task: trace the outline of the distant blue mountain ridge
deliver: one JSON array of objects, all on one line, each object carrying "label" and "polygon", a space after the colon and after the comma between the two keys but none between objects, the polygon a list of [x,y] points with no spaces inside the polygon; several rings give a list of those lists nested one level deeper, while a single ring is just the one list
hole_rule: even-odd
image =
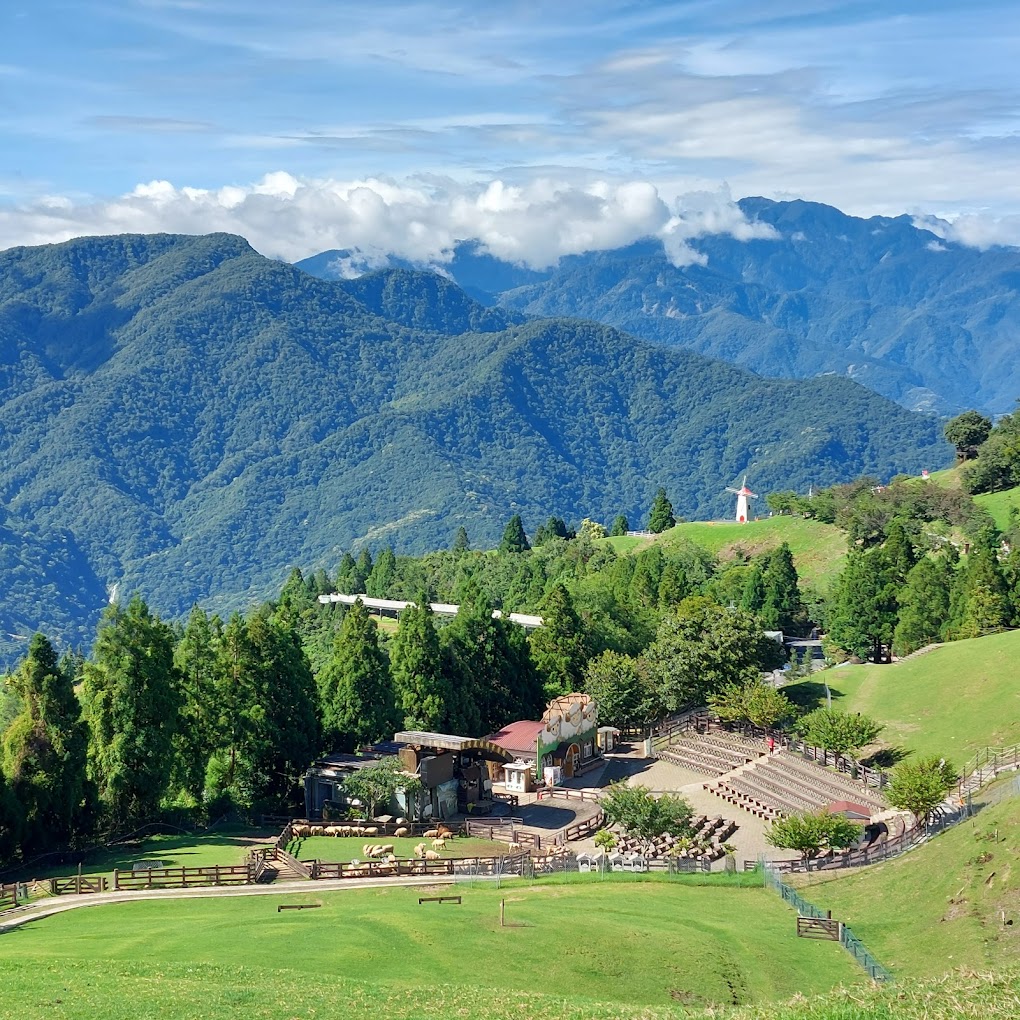
[{"label": "distant blue mountain ridge", "polygon": [[[486,253],[476,240],[457,245],[451,262],[437,268],[478,301],[533,316],[565,316],[598,321],[662,345],[683,348],[746,367],[768,376],[803,378],[830,373],[851,378],[910,409],[949,416],[971,406],[994,415],[1012,411],[1020,392],[1020,249],[999,247],[982,251],[943,239],[904,216],[859,218],[818,203],[747,198],[738,202],[747,219],[773,226],[776,239],[742,241],[720,233],[690,240],[690,246],[707,262],[675,267],[656,238],[622,248],[565,257],[554,268],[538,271],[504,262]],[[357,272],[357,252],[326,252],[296,264],[313,275],[336,279],[340,258],[350,276]],[[372,268],[408,264],[376,255]]]}]

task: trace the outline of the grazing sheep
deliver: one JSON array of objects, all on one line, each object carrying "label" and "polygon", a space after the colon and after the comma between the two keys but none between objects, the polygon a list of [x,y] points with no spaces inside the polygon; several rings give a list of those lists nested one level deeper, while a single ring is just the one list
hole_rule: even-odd
[{"label": "grazing sheep", "polygon": [[364,829],[364,834],[369,835],[379,835],[379,828],[376,826],[369,826]]},{"label": "grazing sheep", "polygon": [[413,853],[415,857],[420,859],[424,859],[426,851],[426,844],[423,842],[415,846]]},{"label": "grazing sheep", "polygon": [[521,844],[516,842],[511,842],[508,846],[508,852],[513,853],[517,853],[521,852],[523,848]]},{"label": "grazing sheep", "polygon": [[312,836],[322,836],[324,833],[324,827],[320,825],[316,825],[314,826],[310,826],[309,834]]},{"label": "grazing sheep", "polygon": [[442,855],[437,852],[432,850],[426,850],[424,856],[424,860],[440,860]]},{"label": "grazing sheep", "polygon": [[303,824],[299,825],[292,825],[291,829],[294,837],[304,838],[310,835],[311,826],[307,824]]},{"label": "grazing sheep", "polygon": [[324,834],[328,836],[335,837],[339,836],[340,832],[340,826],[330,826],[325,827]]},{"label": "grazing sheep", "polygon": [[440,834],[438,828],[433,828],[428,830],[423,833],[423,837],[427,839],[438,838]]},{"label": "grazing sheep", "polygon": [[432,840],[432,848],[435,850],[441,850],[446,848],[446,838],[438,837]]},{"label": "grazing sheep", "polygon": [[394,834],[395,837],[407,837],[411,835],[409,827],[400,826],[395,829]]},{"label": "grazing sheep", "polygon": [[437,834],[439,838],[451,838],[454,836],[454,832],[442,824],[437,827]]},{"label": "grazing sheep", "polygon": [[381,846],[381,852],[384,854],[392,854],[394,851],[394,844],[386,844]]}]

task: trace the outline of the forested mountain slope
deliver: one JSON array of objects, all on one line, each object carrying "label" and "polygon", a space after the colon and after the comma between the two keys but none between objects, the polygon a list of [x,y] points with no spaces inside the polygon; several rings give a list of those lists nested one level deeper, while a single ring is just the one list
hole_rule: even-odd
[{"label": "forested mountain slope", "polygon": [[[773,376],[804,377],[828,372],[849,376],[908,407],[950,414],[971,406],[996,414],[1012,411],[1020,385],[1017,339],[1020,334],[1020,250],[1009,248],[979,250],[945,240],[915,225],[908,216],[861,219],[817,203],[749,198],[738,203],[748,219],[772,227],[773,238],[744,241],[719,233],[689,241],[699,262],[674,267],[658,241],[648,240],[619,249],[563,258],[557,267],[536,273],[483,255],[473,241],[460,245],[444,271],[475,295],[528,314],[593,319],[657,342],[689,349]],[[340,263],[323,255],[298,264],[318,276],[335,275]]]},{"label": "forested mountain slope", "polygon": [[[141,591],[161,613],[180,613],[196,601],[219,610],[277,591],[290,565],[334,567],[342,550],[359,543],[416,551],[446,545],[458,524],[465,524],[475,545],[493,544],[510,514],[519,511],[530,529],[553,513],[607,520],[620,511],[640,521],[657,486],[666,485],[678,513],[700,517],[729,511],[725,487],[747,470],[758,490],[825,484],[867,472],[883,475],[939,466],[950,458],[937,426],[842,378],[779,382],[684,351],[643,343],[605,326],[564,320],[514,322],[429,277],[407,272],[345,283],[325,282],[257,254],[237,236],[91,238],[0,253],[0,499],[8,515],[3,532],[5,561],[38,575],[36,608],[26,615],[15,591],[0,591],[0,632],[24,635],[35,626],[75,640],[89,633],[74,623],[95,610],[103,587]],[[36,551],[39,541],[69,551],[50,566],[67,582],[49,583]]]}]

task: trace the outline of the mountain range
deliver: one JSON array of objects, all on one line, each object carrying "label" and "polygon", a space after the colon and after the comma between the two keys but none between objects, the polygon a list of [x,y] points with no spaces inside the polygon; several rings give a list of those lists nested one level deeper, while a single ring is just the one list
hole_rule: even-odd
[{"label": "mountain range", "polygon": [[444,276],[399,268],[335,283],[259,255],[239,236],[105,236],[0,252],[0,554],[7,582],[0,593],[0,652],[14,654],[37,626],[65,643],[86,643],[106,597],[138,590],[163,614],[183,614],[195,602],[223,612],[275,593],[292,565],[333,570],[343,550],[365,545],[415,552],[446,545],[462,523],[476,548],[495,544],[507,519],[517,511],[531,529],[551,515],[607,521],[621,511],[639,526],[659,485],[665,486],[679,515],[707,517],[732,511],[725,488],[746,474],[759,491],[938,467],[951,457],[938,425],[836,374],[802,381],[771,379],[673,346],[643,341],[605,325],[482,305]]},{"label": "mountain range", "polygon": [[[458,244],[449,263],[436,267],[480,301],[535,316],[567,316],[603,322],[657,343],[686,349],[741,365],[770,376],[801,378],[830,373],[847,376],[911,409],[947,415],[972,407],[994,415],[1012,411],[1020,391],[1020,299],[1020,250],[1000,247],[982,251],[944,239],[906,216],[858,218],[817,203],[746,198],[738,203],[745,218],[772,237],[744,240],[722,233],[690,240],[691,264],[674,266],[659,240],[650,239],[619,249],[565,257],[554,267],[538,271],[499,261],[471,241]],[[397,263],[377,254],[369,262],[357,251],[333,251],[297,264],[324,279],[355,275],[371,266]]]}]

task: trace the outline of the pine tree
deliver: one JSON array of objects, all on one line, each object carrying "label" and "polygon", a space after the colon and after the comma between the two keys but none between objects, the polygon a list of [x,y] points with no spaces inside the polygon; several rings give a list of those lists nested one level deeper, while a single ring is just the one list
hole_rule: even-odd
[{"label": "pine tree", "polygon": [[952,569],[944,556],[935,560],[928,558],[921,559],[909,572],[898,594],[899,614],[893,637],[893,648],[896,655],[905,656],[925,646],[940,641],[949,616],[949,599],[952,580]]},{"label": "pine tree", "polygon": [[674,527],[676,523],[672,505],[668,499],[664,488],[660,487],[655,496],[650,510],[649,529],[653,533],[658,534]]},{"label": "pine tree", "polygon": [[511,553],[518,553],[528,551],[530,547],[525,533],[520,515],[514,514],[505,528],[498,551],[502,554]]},{"label": "pine tree", "polygon": [[337,573],[335,584],[335,590],[340,593],[351,594],[358,594],[360,590],[357,585],[357,565],[350,552],[344,552]]},{"label": "pine tree", "polygon": [[580,690],[585,667],[590,656],[586,634],[567,588],[561,583],[556,583],[540,605],[544,625],[532,633],[530,641],[532,659],[545,687],[546,697],[550,698]]},{"label": "pine tree", "polygon": [[85,778],[88,733],[70,679],[60,670],[52,644],[38,632],[31,639],[26,656],[9,680],[21,699],[23,709],[3,735],[3,770],[10,782],[10,793],[20,807],[23,824],[22,854],[26,856],[69,842],[78,832],[80,823],[87,811],[88,789]]},{"label": "pine tree", "polygon": [[851,553],[834,591],[828,635],[835,644],[850,654],[880,662],[883,646],[891,644],[897,609],[895,579],[893,571],[882,548],[875,548],[865,552],[857,551]]},{"label": "pine tree", "polygon": [[417,602],[409,606],[401,613],[399,625],[391,650],[391,671],[398,709],[402,715],[403,727],[408,730],[437,731],[441,725],[447,710],[446,705],[449,695],[449,685],[443,670],[443,659],[431,608],[423,595],[419,595]]},{"label": "pine tree", "polygon": [[628,519],[624,514],[619,514],[614,518],[610,532],[611,537],[618,537],[625,536],[630,529]]},{"label": "pine tree", "polygon": [[346,613],[334,645],[333,656],[319,677],[319,691],[324,737],[333,749],[350,752],[360,746],[391,737],[395,714],[393,687],[386,658],[379,645],[377,629],[362,601],[357,600]]},{"label": "pine tree", "polygon": [[217,744],[217,723],[218,709],[216,692],[220,677],[218,646],[222,631],[222,624],[218,617],[209,618],[203,610],[196,606],[192,610],[185,628],[174,650],[174,662],[181,679],[180,726],[175,738],[173,786],[191,797],[196,803],[201,801],[205,785],[205,777],[208,761]]},{"label": "pine tree", "polygon": [[103,613],[91,659],[85,666],[82,695],[89,732],[88,774],[97,787],[100,801],[113,823],[129,820],[153,818],[170,785],[174,765],[173,754],[181,697],[179,676],[173,662],[173,632],[151,611],[137,594],[124,609],[118,604],[110,607]]},{"label": "pine tree", "polygon": [[371,573],[373,568],[373,560],[369,550],[366,546],[361,552],[356,563],[356,567],[351,579],[353,587],[350,594],[367,594],[366,590],[367,580]]},{"label": "pine tree", "polygon": [[887,528],[887,536],[883,546],[887,558],[893,570],[897,582],[902,583],[917,561],[916,553],[908,537],[902,522],[895,518]]},{"label": "pine tree", "polygon": [[764,599],[760,613],[762,621],[767,628],[781,630],[788,633],[796,632],[802,611],[797,573],[789,545],[785,542],[766,556],[762,579],[764,590]]},{"label": "pine tree", "polygon": [[387,546],[380,553],[366,581],[365,592],[369,596],[379,598],[387,598],[396,579],[396,558],[392,548]]},{"label": "pine tree", "polygon": [[451,548],[452,552],[458,555],[462,555],[470,550],[470,544],[467,532],[465,526],[459,526],[455,534]]}]

